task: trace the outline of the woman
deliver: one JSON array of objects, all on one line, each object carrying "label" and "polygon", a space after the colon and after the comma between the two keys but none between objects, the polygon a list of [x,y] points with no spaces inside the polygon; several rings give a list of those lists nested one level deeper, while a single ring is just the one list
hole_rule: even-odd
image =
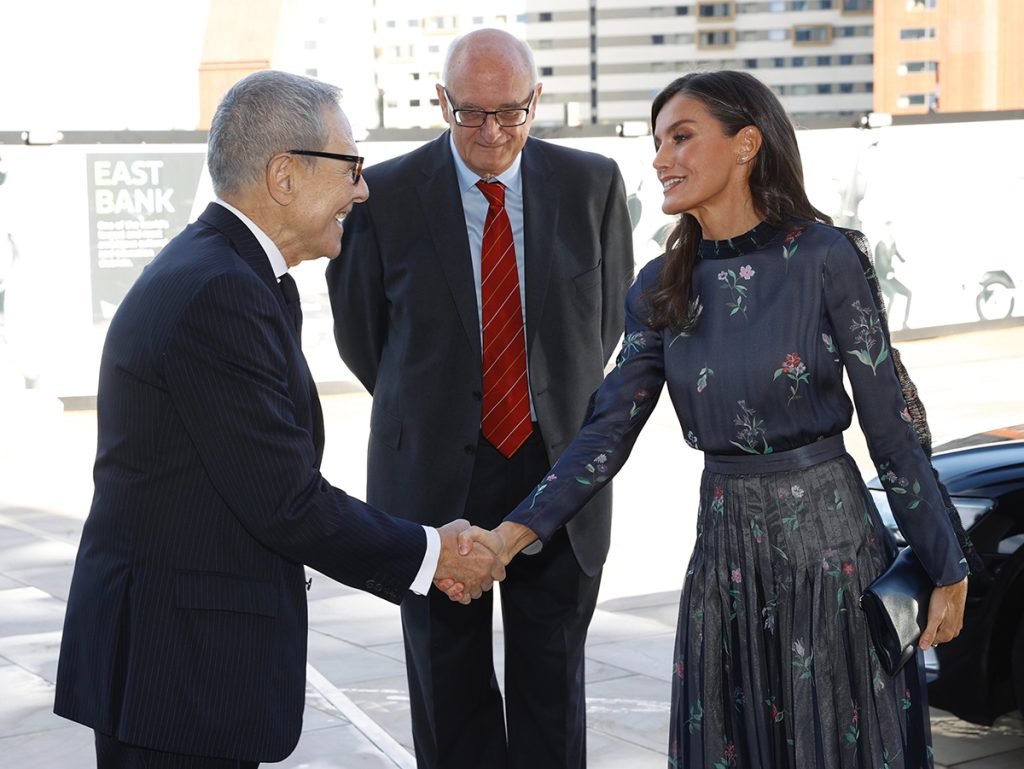
[{"label": "woman", "polygon": [[928,459],[917,438],[890,352],[888,332],[855,244],[860,234],[838,229],[806,199],[795,132],[775,95],[755,78],[740,72],[693,73],[671,83],[653,102],[656,171],[664,189],[664,212],[682,215],[665,254],[644,268],[628,295],[625,339],[616,365],[597,392],[584,427],[545,479],[493,533],[471,531],[508,560],[536,538],[545,540],[620,469],[666,382],[687,444],[706,453],[695,544],[682,595],[675,657],[669,766],[678,767],[924,767],[932,762],[922,670],[913,661],[892,679],[883,672],[871,645],[857,597],[894,557],[894,546],[840,437],[851,421],[852,406],[843,386],[844,368],[851,383],[862,428],[902,530],[935,584],[921,649],[956,637],[962,624],[968,569]]}]

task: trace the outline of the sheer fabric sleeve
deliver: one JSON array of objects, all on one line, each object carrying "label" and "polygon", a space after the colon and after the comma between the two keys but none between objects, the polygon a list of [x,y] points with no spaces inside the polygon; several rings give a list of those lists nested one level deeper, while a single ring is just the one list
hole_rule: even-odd
[{"label": "sheer fabric sleeve", "polygon": [[661,332],[652,329],[644,322],[648,315],[644,292],[656,279],[656,269],[661,260],[645,268],[627,294],[624,340],[614,366],[591,398],[584,424],[572,442],[546,476],[506,519],[530,527],[545,544],[555,531],[573,517],[598,491],[604,487],[625,463],[640,432],[656,405],[665,381]]},{"label": "sheer fabric sleeve", "polygon": [[[928,457],[932,456],[932,438],[924,405],[921,400],[916,386],[902,362],[898,349],[890,345],[892,359],[918,440]],[[933,466],[933,471],[944,501],[947,517],[953,529],[972,574],[980,573],[985,569],[984,562],[964,528],[958,511]],[[870,286],[875,304],[883,323],[887,328],[887,320],[882,293],[877,274],[877,269],[870,256],[870,246],[864,235],[857,230],[840,229],[857,251]]]},{"label": "sheer fabric sleeve", "polygon": [[824,262],[823,287],[827,315],[851,385],[859,421],[866,438],[870,453],[901,531],[916,553],[935,584],[946,585],[960,581],[968,572],[966,560],[946,513],[945,501],[927,455],[918,438],[893,361],[889,333],[857,251],[845,237],[836,237]]}]

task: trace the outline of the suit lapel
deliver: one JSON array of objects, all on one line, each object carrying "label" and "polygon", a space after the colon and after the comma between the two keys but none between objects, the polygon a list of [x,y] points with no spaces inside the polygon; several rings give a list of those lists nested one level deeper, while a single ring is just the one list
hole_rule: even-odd
[{"label": "suit lapel", "polygon": [[443,270],[468,341],[478,359],[482,359],[476,291],[466,226],[456,172],[449,145],[449,134],[447,131],[425,148],[422,169],[427,178],[418,186],[419,200],[430,230],[436,254]]},{"label": "suit lapel", "polygon": [[204,212],[199,216],[199,220],[223,233],[229,240],[238,254],[273,292],[277,296],[284,311],[288,315],[287,305],[267,255],[249,228],[231,212],[219,204],[210,203]]},{"label": "suit lapel", "polygon": [[553,185],[548,182],[553,172],[547,159],[540,151],[535,140],[531,139],[526,142],[522,155],[522,176],[524,207],[524,228],[527,350],[530,350],[540,325],[554,258],[558,218],[559,199]]},{"label": "suit lapel", "polygon": [[[235,250],[246,263],[260,278],[277,298],[288,321],[289,328],[294,328],[284,295],[271,266],[267,255],[249,228],[231,212],[219,204],[211,203],[199,217],[200,221],[216,229],[227,237]],[[305,370],[305,376],[308,382],[310,402],[312,435],[315,448],[315,465],[319,467],[323,452],[325,440],[322,410],[316,386],[301,349],[301,341],[296,333],[295,342],[299,349],[299,357]]]}]

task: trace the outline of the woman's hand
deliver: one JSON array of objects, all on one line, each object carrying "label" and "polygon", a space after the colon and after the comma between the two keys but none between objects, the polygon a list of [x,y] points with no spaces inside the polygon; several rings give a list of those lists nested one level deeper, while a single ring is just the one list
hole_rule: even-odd
[{"label": "woman's hand", "polygon": [[[529,528],[520,524],[504,521],[492,531],[475,526],[463,529],[458,536],[458,546],[460,555],[465,556],[473,552],[475,546],[485,548],[493,553],[502,566],[506,566],[518,552],[537,539],[537,535]],[[435,579],[434,584],[440,591],[445,593],[451,600],[465,604],[469,603],[471,596],[466,596],[464,584],[451,578]]]},{"label": "woman's hand", "polygon": [[951,640],[958,636],[962,628],[967,591],[968,580],[965,578],[960,582],[945,586],[938,586],[934,588],[930,598],[928,614],[928,623],[919,640],[919,648],[925,650]]}]

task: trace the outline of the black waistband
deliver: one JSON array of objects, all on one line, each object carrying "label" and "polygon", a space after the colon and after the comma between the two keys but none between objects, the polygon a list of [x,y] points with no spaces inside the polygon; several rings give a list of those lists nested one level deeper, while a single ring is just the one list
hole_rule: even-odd
[{"label": "black waistband", "polygon": [[719,455],[705,454],[705,469],[712,472],[732,475],[757,474],[805,469],[825,461],[839,457],[846,453],[842,435],[838,434],[795,449],[767,454]]}]

